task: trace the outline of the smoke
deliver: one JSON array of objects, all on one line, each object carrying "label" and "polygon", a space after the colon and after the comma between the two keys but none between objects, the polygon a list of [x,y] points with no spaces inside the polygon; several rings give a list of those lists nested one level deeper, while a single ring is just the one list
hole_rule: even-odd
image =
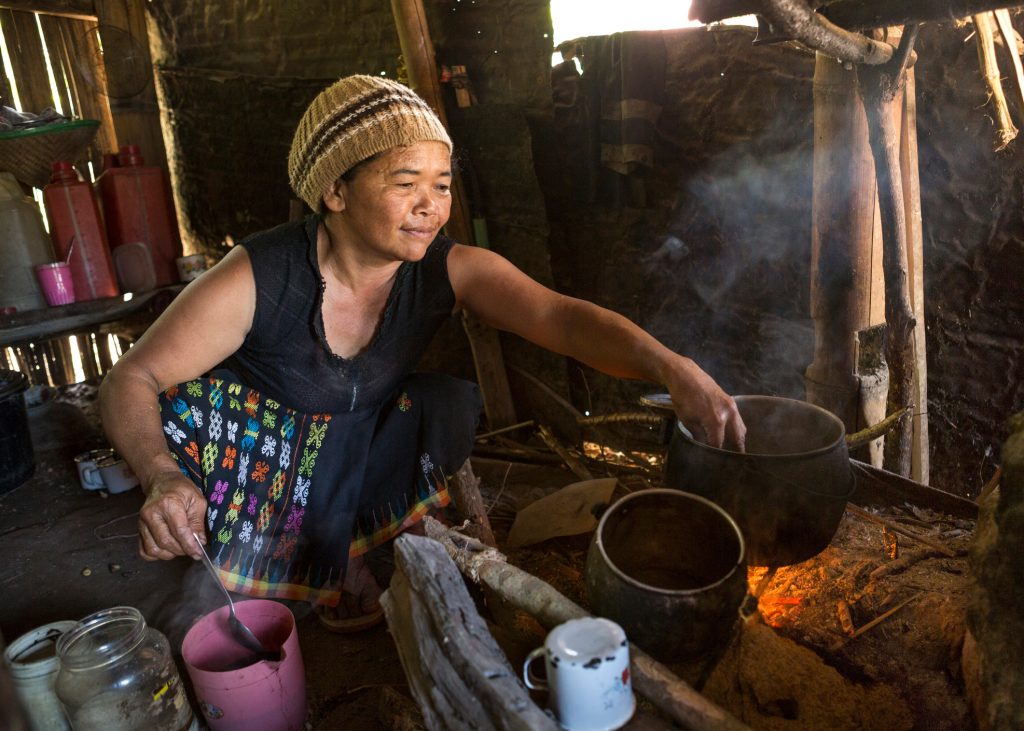
[{"label": "smoke", "polygon": [[755,136],[732,144],[706,160],[698,172],[685,174],[678,184],[680,192],[666,232],[654,252],[642,261],[646,273],[666,294],[643,324],[676,351],[690,355],[732,392],[781,394],[803,398],[802,372],[813,356],[813,327],[809,317],[812,172],[812,141],[808,128],[782,116]]}]

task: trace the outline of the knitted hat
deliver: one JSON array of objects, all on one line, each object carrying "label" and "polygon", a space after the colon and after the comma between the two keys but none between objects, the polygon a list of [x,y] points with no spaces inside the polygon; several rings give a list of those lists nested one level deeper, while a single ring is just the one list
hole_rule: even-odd
[{"label": "knitted hat", "polygon": [[341,79],[320,93],[307,108],[294,135],[288,161],[289,182],[295,193],[315,211],[319,211],[324,191],[345,172],[363,160],[397,146],[407,146],[420,141],[440,141],[452,149],[452,143],[440,120],[429,106],[408,87],[388,79],[365,75],[353,75]]}]

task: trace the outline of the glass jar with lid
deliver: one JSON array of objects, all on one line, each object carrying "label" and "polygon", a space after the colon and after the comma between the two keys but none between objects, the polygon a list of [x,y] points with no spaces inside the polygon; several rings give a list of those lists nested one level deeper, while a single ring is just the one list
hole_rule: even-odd
[{"label": "glass jar with lid", "polygon": [[169,643],[163,634],[148,626],[140,612],[132,607],[116,607],[92,614],[79,621],[73,629],[62,635],[57,645],[60,668],[56,683],[56,692],[75,731],[131,731],[137,729],[152,731],[181,731],[197,728],[181,679],[173,661]]}]

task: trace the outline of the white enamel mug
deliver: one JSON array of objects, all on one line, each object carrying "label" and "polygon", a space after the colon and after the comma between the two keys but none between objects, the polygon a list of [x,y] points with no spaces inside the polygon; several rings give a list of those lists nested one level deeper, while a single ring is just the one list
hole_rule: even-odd
[{"label": "white enamel mug", "polygon": [[[588,617],[569,621],[554,628],[548,635],[543,646],[532,651],[524,663],[523,676],[528,689],[549,690],[549,707],[553,711],[560,726],[568,731],[612,731],[626,725],[635,711],[635,701],[631,683],[628,642],[622,627],[608,619]],[[543,655],[545,660],[546,681],[532,673],[532,662]]]}]

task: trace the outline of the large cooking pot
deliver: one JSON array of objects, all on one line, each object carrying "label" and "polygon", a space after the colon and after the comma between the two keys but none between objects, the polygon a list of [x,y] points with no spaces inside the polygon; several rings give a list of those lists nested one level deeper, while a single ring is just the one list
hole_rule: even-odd
[{"label": "large cooking pot", "polygon": [[854,478],[849,461],[843,422],[825,409],[797,400],[766,396],[736,396],[736,402],[747,428],[745,453],[711,447],[695,440],[682,424],[677,422],[666,459],[666,484],[670,487],[707,497],[727,511],[739,525],[746,540],[748,565],[783,566],[807,560],[827,547],[835,533],[854,488]]},{"label": "large cooking pot", "polygon": [[0,422],[3,426],[0,430],[0,494],[15,488],[31,477],[35,469],[34,454],[30,437],[26,406],[23,395],[29,385],[24,375],[16,371],[0,369]]},{"label": "large cooking pot", "polygon": [[627,495],[608,508],[602,517],[590,545],[584,571],[591,610],[620,624],[629,639],[660,661],[692,660],[711,650],[721,648],[731,636],[747,588],[743,537],[736,523],[727,513],[706,498],[670,489],[649,489]]}]

